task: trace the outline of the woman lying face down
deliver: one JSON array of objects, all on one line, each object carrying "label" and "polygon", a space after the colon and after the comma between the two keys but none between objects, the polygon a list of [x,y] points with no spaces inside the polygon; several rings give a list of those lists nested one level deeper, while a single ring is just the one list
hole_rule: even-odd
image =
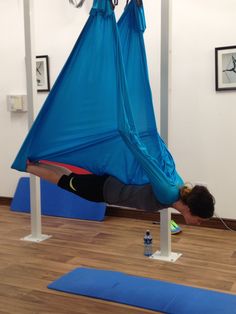
[{"label": "woman lying face down", "polygon": [[77,174],[72,172],[68,169],[54,164],[48,164],[41,162],[29,163],[27,166],[27,172],[33,174],[58,185],[60,187],[90,201],[97,202],[103,202],[114,205],[140,209],[150,211],[158,211],[168,207],[172,207],[182,214],[187,224],[199,225],[204,221],[212,217],[214,213],[214,198],[205,186],[195,185],[197,186],[192,187],[185,185],[180,188],[179,199],[175,202],[171,204],[161,204],[154,194],[150,184],[140,185],[128,185],[124,184],[114,177],[107,175],[100,176],[92,174]]}]

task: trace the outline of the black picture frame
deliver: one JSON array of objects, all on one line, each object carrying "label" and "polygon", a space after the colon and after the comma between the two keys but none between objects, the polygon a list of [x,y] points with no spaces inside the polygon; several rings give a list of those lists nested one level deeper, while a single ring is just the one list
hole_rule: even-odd
[{"label": "black picture frame", "polygon": [[48,55],[39,55],[41,56],[36,56],[36,73],[37,87],[37,91],[40,92],[46,92],[50,91],[50,85],[49,66],[49,59]]},{"label": "black picture frame", "polygon": [[224,47],[219,47],[215,48],[215,87],[216,91],[236,90],[236,46],[226,46]]}]

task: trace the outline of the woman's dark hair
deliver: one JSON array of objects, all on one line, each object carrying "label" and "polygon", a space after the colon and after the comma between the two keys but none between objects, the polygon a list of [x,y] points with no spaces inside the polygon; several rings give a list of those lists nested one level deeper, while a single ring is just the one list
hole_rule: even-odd
[{"label": "woman's dark hair", "polygon": [[210,218],[212,217],[214,213],[214,209],[215,199],[205,186],[197,185],[192,188],[187,187],[185,186],[181,188],[180,193],[180,198],[184,204],[186,204],[189,208],[192,215],[197,216],[203,218]]}]

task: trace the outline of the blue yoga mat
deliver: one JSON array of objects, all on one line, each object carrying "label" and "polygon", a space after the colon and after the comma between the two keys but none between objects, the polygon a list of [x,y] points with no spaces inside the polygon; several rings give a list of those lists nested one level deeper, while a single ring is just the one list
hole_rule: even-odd
[{"label": "blue yoga mat", "polygon": [[84,268],[77,268],[50,284],[48,288],[60,291],[116,302],[138,307],[171,314],[236,314],[236,296],[203,289],[196,288],[145,278],[134,276],[119,272]]},{"label": "blue yoga mat", "polygon": [[[84,220],[102,221],[104,219],[106,208],[106,203],[101,203],[91,202],[81,198],[74,194],[60,188],[54,184],[48,182],[44,180],[41,180],[41,206],[42,214],[45,215],[56,216],[68,218],[76,218]],[[30,212],[30,200],[29,177],[24,177],[19,180],[13,200],[11,204],[11,210],[19,212]]]}]

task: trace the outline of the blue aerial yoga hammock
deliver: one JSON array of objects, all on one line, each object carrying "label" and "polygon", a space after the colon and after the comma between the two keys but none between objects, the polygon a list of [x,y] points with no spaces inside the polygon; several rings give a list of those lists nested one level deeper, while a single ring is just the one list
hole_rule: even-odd
[{"label": "blue aerial yoga hammock", "polygon": [[99,175],[106,173],[116,177],[126,184],[142,184],[151,183],[157,199],[164,204],[170,205],[179,198],[179,187],[184,183],[176,171],[173,159],[159,135],[156,127],[149,81],[143,35],[145,28],[145,21],[143,7],[137,4],[141,1],[132,0],[121,17],[117,26],[114,14],[109,0],[94,0],[89,18],[72,51],[14,161],[12,168],[22,171],[26,170],[27,160],[35,161],[40,160],[56,161],[80,167]]}]

